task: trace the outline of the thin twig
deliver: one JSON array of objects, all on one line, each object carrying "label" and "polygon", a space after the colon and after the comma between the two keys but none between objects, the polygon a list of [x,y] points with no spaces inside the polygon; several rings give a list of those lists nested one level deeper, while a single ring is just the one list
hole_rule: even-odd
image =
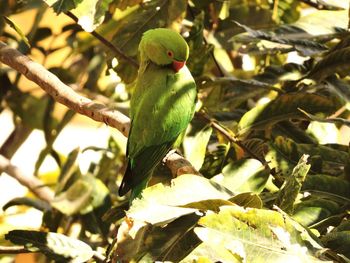
[{"label": "thin twig", "polygon": [[0,246],[0,254],[15,254],[28,253],[32,253],[34,252],[30,251],[23,246]]},{"label": "thin twig", "polygon": [[315,1],[317,2],[315,2],[311,0],[298,0],[301,2],[315,8],[319,10],[338,10],[341,8],[331,7],[333,6],[328,6],[324,4],[319,3],[317,0]]},{"label": "thin twig", "polygon": [[17,167],[11,164],[10,160],[1,155],[0,156],[0,170],[6,173],[17,180],[20,183],[25,186],[34,194],[40,199],[48,202],[52,201],[54,197],[54,193],[49,187],[45,186],[44,186],[43,182],[38,179],[38,178],[31,174],[29,174],[21,170]]},{"label": "thin twig", "polygon": [[[130,57],[124,54],[122,50],[115,46],[109,41],[101,35],[95,31],[90,32],[90,34],[94,36],[97,39],[103,44],[114,52],[118,56],[126,60],[127,61],[133,66],[137,68],[139,67],[139,65],[137,61]],[[73,13],[69,12],[67,12],[66,15],[73,19],[77,24],[79,20],[78,19]]]},{"label": "thin twig", "polygon": [[266,168],[269,168],[268,163],[265,159],[261,158],[244,145],[243,143],[229,133],[226,128],[225,128],[214,119],[207,115],[205,112],[202,111],[197,113],[197,117],[198,116],[206,120],[210,125],[213,128],[219,132],[227,138],[230,142],[235,144],[242,148],[247,154],[261,162]]}]

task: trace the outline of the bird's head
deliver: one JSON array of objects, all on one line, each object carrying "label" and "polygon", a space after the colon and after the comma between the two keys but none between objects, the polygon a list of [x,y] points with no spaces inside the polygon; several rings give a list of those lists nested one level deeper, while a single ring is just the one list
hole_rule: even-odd
[{"label": "bird's head", "polygon": [[141,59],[145,59],[149,60],[158,65],[171,65],[175,72],[177,72],[184,66],[189,55],[189,48],[186,42],[182,36],[178,33],[172,30],[164,28],[158,28],[156,29],[152,29],[145,32],[140,43],[139,49],[141,54]]}]

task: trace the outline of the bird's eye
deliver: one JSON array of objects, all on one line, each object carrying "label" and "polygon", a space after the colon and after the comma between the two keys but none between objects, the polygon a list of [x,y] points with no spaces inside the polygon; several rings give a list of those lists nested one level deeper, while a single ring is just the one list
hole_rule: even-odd
[{"label": "bird's eye", "polygon": [[167,53],[168,57],[173,58],[173,52],[171,51],[167,51]]}]

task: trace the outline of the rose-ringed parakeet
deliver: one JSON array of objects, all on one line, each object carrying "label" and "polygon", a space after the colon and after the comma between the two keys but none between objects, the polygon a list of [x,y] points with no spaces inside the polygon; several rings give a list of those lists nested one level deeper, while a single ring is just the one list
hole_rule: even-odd
[{"label": "rose-ringed parakeet", "polygon": [[135,89],[130,102],[130,110],[131,126],[127,143],[127,151],[128,165],[119,190],[119,195],[122,196],[132,189],[130,200],[140,196],[155,168],[161,161],[172,147],[179,136],[186,128],[193,116],[197,94],[195,82],[185,63],[189,54],[189,49],[187,44],[180,34],[169,29],[160,28],[148,30],[144,33],[139,45],[140,63]]}]

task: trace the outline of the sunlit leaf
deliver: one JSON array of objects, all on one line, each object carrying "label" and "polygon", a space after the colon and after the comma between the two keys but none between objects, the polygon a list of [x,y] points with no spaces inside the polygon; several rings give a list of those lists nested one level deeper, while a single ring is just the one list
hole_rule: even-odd
[{"label": "sunlit leaf", "polygon": [[316,174],[314,175],[310,175],[306,180],[303,185],[302,189],[305,191],[312,190],[320,191],[329,193],[334,194],[348,198],[350,198],[350,182],[346,180],[333,176],[331,176],[323,174]]},{"label": "sunlit leaf", "polygon": [[[200,176],[185,174],[172,180],[170,187],[160,183],[147,188],[142,193],[142,198],[134,200],[131,207],[127,213],[127,216],[135,221],[146,222],[155,225],[170,222],[183,215],[194,213],[198,209],[188,208],[184,208],[185,205],[196,202],[214,199],[221,199],[226,200],[233,196],[233,193],[231,192],[223,186]],[[193,189],[199,189],[197,191]]]},{"label": "sunlit leaf", "polygon": [[67,190],[56,195],[54,199],[51,203],[52,206],[63,213],[67,215],[71,215],[79,213],[82,214],[86,214],[90,212],[95,208],[101,206],[109,192],[105,185],[98,179],[88,174],[83,176],[70,185]]},{"label": "sunlit leaf", "polygon": [[329,200],[320,198],[320,199],[303,200],[303,201],[295,205],[295,211],[294,209],[293,219],[294,219],[305,226],[309,226],[318,223],[323,220],[337,214],[340,210],[339,206],[336,202]]},{"label": "sunlit leaf", "polygon": [[309,144],[297,144],[292,140],[278,136],[274,142],[269,144],[270,149],[266,157],[267,161],[271,162],[270,167],[278,170],[276,171],[282,172],[284,176],[292,172],[293,167],[295,166],[302,155],[306,154],[310,155],[309,161],[311,165],[311,171],[320,173],[324,173],[336,175],[343,173],[344,165],[347,163],[348,153],[340,150],[335,150],[328,146]]},{"label": "sunlit leaf", "polygon": [[50,205],[45,201],[39,199],[35,199],[27,197],[19,197],[11,200],[4,205],[2,207],[3,211],[13,206],[23,205],[35,208],[41,211],[44,211],[50,209]]},{"label": "sunlit leaf", "polygon": [[257,208],[259,209],[263,207],[263,203],[259,196],[258,195],[253,193],[248,192],[246,193],[242,193],[235,195],[232,199],[231,197],[230,201],[240,206],[245,208],[249,207],[253,208]]},{"label": "sunlit leaf", "polygon": [[285,181],[278,194],[277,201],[277,206],[287,213],[292,215],[296,200],[306,176],[311,166],[311,165],[307,164],[308,155],[303,155],[300,159],[298,163],[294,168],[290,176],[287,177]]},{"label": "sunlit leaf", "polygon": [[[186,256],[200,241],[193,231],[193,229],[198,220],[199,216],[194,214],[185,215],[168,224],[161,226],[146,225],[140,229],[135,237],[131,237],[122,232],[123,236],[118,234],[120,238],[118,240],[116,251],[119,255],[119,260],[128,261],[134,260],[141,262],[153,262],[157,261],[166,262],[178,262]],[[119,232],[123,231],[123,223]]]},{"label": "sunlit leaf", "polygon": [[333,51],[326,56],[315,65],[308,75],[308,78],[311,78],[317,81],[321,81],[331,75],[335,73],[337,73],[342,77],[344,77],[348,75],[349,62],[348,62],[350,58],[350,47],[347,47],[342,49]]},{"label": "sunlit leaf", "polygon": [[12,28],[18,33],[20,37],[27,46],[29,49],[31,45],[30,44],[28,39],[22,31],[18,25],[16,25],[16,23],[9,18],[5,16],[3,16],[3,18],[8,25]]},{"label": "sunlit leaf", "polygon": [[256,106],[245,114],[240,121],[238,127],[240,136],[252,129],[264,128],[268,125],[272,125],[279,121],[280,121],[292,118],[299,118],[303,117],[298,108],[302,109],[313,114],[320,113],[330,113],[336,110],[334,103],[331,99],[315,94],[293,93],[295,94],[285,94],[281,95],[267,104]]},{"label": "sunlit leaf", "polygon": [[[311,262],[319,262],[316,258],[312,256],[312,251],[307,249],[307,243],[301,237],[300,226],[296,227],[298,225],[286,216],[274,211],[259,209],[246,209],[236,206],[224,206],[218,214],[209,214],[201,218],[198,223],[201,227],[195,228],[195,232],[206,245],[217,250],[215,254],[217,260],[223,260],[223,255],[228,255],[227,251],[231,253],[231,260],[235,258],[237,259],[231,262],[257,262],[279,262],[286,261],[301,262],[307,258]],[[197,248],[187,257],[197,261],[199,256],[207,256],[205,252],[200,255],[197,254]]]},{"label": "sunlit leaf", "polygon": [[92,0],[76,0],[72,1],[68,0],[44,0],[48,5],[52,7],[57,14],[64,12],[71,11],[78,19],[78,24],[80,24],[85,31],[90,32],[94,30],[99,25],[103,22],[104,17],[105,13],[108,9],[108,5],[113,1],[111,0],[101,0],[103,1],[96,0],[90,1]]},{"label": "sunlit leaf", "polygon": [[350,253],[348,248],[350,244],[350,231],[348,230],[349,231],[332,232],[326,235],[322,238],[322,242],[329,248],[333,249],[339,253],[343,254],[347,257],[350,257]]},{"label": "sunlit leaf", "polygon": [[77,160],[80,150],[81,149],[77,148],[72,151],[69,154],[67,159],[63,165],[61,169],[60,174],[58,179],[58,183],[55,190],[56,194],[58,194],[65,190],[77,179],[78,179],[79,170],[77,168]]},{"label": "sunlit leaf", "polygon": [[334,93],[340,97],[344,102],[348,104],[348,109],[350,106],[349,107],[350,100],[350,85],[346,82],[343,80],[338,79],[334,77],[329,77],[324,81],[324,85],[333,93]]},{"label": "sunlit leaf", "polygon": [[212,133],[212,129],[210,126],[206,126],[199,130],[192,126],[193,127],[189,130],[188,131],[186,136],[184,139],[183,144],[184,150],[184,154],[186,158],[193,166],[197,171],[201,168],[204,161],[205,156],[208,142]]},{"label": "sunlit leaf", "polygon": [[44,232],[24,230],[14,230],[6,234],[5,238],[15,244],[21,245],[25,246],[28,250],[35,252],[42,252],[50,258],[58,261],[62,261],[76,263],[84,262],[90,259],[93,255],[93,251],[89,245],[79,240],[72,238],[66,236],[61,234],[49,232],[48,233]]},{"label": "sunlit leaf", "polygon": [[79,3],[80,3],[84,0],[76,0],[72,1],[66,0],[44,0],[48,5],[52,7],[57,14],[68,11],[77,7]]},{"label": "sunlit leaf", "polygon": [[[266,41],[262,41],[258,44],[260,49],[264,46],[266,50],[267,49],[279,49],[279,47],[287,51],[296,50],[305,56],[315,55],[328,49],[325,46],[315,41],[302,39],[298,39],[294,36],[288,36],[287,34],[279,35],[274,32],[266,32],[258,30],[254,30],[247,26],[237,23],[240,26],[245,29],[252,38],[257,39],[264,40]],[[280,46],[271,44],[269,46],[268,42],[274,42],[280,44]]]},{"label": "sunlit leaf", "polygon": [[9,105],[11,109],[16,115],[22,119],[25,124],[34,129],[43,129],[43,122],[45,114],[45,109],[48,102],[48,97],[39,98],[31,95],[27,93],[21,94],[23,93],[12,93],[8,100]]},{"label": "sunlit leaf", "polygon": [[113,3],[117,9],[124,10],[128,7],[134,6],[135,5],[140,4],[144,1],[142,0],[115,0],[117,1],[113,1]]},{"label": "sunlit leaf", "polygon": [[230,163],[223,168],[222,173],[211,179],[223,185],[229,189],[234,192],[251,192],[258,193],[262,191],[269,177],[269,172],[258,160],[254,159],[242,159],[232,163]]}]

